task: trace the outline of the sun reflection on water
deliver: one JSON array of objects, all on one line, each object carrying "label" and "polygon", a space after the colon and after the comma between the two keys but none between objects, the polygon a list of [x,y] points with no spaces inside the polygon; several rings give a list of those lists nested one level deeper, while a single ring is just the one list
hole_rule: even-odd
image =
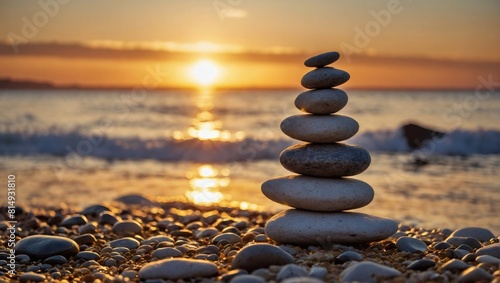
[{"label": "sun reflection on water", "polygon": [[203,205],[207,205],[219,203],[226,198],[223,193],[220,192],[220,189],[225,188],[229,185],[230,179],[229,180],[230,170],[226,168],[217,169],[214,165],[205,164],[200,166],[195,170],[191,170],[187,172],[186,176],[192,189],[186,192],[186,197],[195,204]]},{"label": "sun reflection on water", "polygon": [[196,98],[196,105],[200,111],[193,120],[191,124],[185,132],[181,131],[175,131],[172,137],[176,140],[184,140],[195,139],[203,141],[209,140],[212,141],[223,141],[228,142],[240,141],[245,138],[245,133],[242,131],[238,131],[233,133],[227,130],[222,130],[223,124],[221,121],[216,119],[211,111],[213,110],[213,95],[212,91],[207,89],[208,90],[201,90]]},{"label": "sun reflection on water", "polygon": [[[206,89],[199,92],[195,104],[199,111],[188,128],[184,131],[174,131],[173,138],[180,141],[186,140],[211,141],[231,142],[240,141],[246,137],[244,131],[231,132],[227,130],[223,130],[223,125],[222,121],[218,120],[213,113],[214,104],[213,101],[213,94],[211,90]],[[186,176],[189,182],[190,188],[185,194],[188,199],[194,203],[200,205],[205,205],[220,204],[231,199],[231,195],[222,193],[221,190],[228,187],[230,180],[230,170],[224,166],[218,166],[211,164],[198,165],[196,169],[188,170]]]}]

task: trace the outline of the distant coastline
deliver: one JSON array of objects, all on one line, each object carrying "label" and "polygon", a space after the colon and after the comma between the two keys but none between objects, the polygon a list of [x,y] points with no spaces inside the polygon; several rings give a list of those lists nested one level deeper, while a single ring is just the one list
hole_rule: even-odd
[{"label": "distant coastline", "polygon": [[[0,90],[130,90],[135,88],[135,86],[91,85],[67,84],[58,84],[48,81],[40,81],[25,79],[19,79],[5,78],[0,78]],[[367,86],[365,87],[347,87],[344,89],[353,90],[370,90],[399,91],[403,90],[414,91],[430,91],[434,90],[445,91],[461,91],[474,90],[474,88],[406,88],[388,87],[384,88],[378,87],[371,87]],[[221,87],[213,88],[217,90],[297,90],[299,91],[304,89],[300,87],[263,87],[243,86],[235,88]],[[199,88],[193,87],[159,87],[154,90],[196,90]]]}]

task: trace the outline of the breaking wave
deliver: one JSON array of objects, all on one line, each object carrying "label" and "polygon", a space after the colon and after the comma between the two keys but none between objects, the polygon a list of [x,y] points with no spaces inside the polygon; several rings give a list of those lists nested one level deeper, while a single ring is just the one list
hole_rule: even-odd
[{"label": "breaking wave", "polygon": [[[65,132],[58,131],[40,132],[17,132],[7,131],[0,133],[0,155],[45,155],[64,156],[75,154],[111,160],[119,160],[128,159],[132,160],[149,159],[164,161],[224,162],[231,162],[276,159],[282,150],[296,142],[290,139],[272,140],[263,140],[248,138],[241,141],[216,141],[192,139],[188,140],[160,139],[143,139],[136,137],[87,136],[77,131]],[[500,130],[462,130],[458,129],[448,133],[442,138],[430,141],[424,148],[418,149],[430,155],[458,155],[465,156],[477,154],[500,154]],[[406,153],[411,152],[403,135],[401,129],[369,131],[359,133],[347,142],[362,146],[371,152],[398,153]]]}]

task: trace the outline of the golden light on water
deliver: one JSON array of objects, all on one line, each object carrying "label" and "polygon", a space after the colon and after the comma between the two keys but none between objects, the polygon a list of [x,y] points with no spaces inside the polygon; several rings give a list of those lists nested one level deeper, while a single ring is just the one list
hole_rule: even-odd
[{"label": "golden light on water", "polygon": [[222,121],[216,119],[211,111],[213,110],[213,93],[209,90],[201,90],[196,99],[196,105],[200,110],[200,111],[193,120],[190,126],[186,130],[185,132],[179,131],[174,131],[173,135],[172,135],[175,140],[181,140],[196,139],[204,141],[206,140],[217,141],[231,141],[231,142],[243,140],[246,136],[243,131],[238,131],[233,133],[227,130],[223,130],[223,125]]},{"label": "golden light on water", "polygon": [[229,185],[230,179],[229,180],[230,171],[226,168],[218,169],[208,163],[200,166],[195,170],[187,171],[186,177],[188,178],[191,189],[186,192],[186,197],[195,204],[202,205],[208,205],[218,203],[224,200],[224,194],[219,189],[225,188]]},{"label": "golden light on water", "polygon": [[[228,130],[223,130],[223,125],[222,121],[218,120],[213,113],[214,105],[213,92],[209,89],[203,89],[197,94],[195,106],[200,110],[189,126],[185,131],[175,131],[172,135],[174,139],[179,141],[188,140],[210,141],[233,142],[245,139],[246,134],[242,131],[232,132]],[[230,178],[230,170],[223,166],[218,166],[211,164],[197,165],[196,169],[187,170],[186,176],[189,182],[190,189],[185,194],[188,200],[199,205],[207,205],[218,204],[231,200],[231,195],[220,192],[229,186]]]}]

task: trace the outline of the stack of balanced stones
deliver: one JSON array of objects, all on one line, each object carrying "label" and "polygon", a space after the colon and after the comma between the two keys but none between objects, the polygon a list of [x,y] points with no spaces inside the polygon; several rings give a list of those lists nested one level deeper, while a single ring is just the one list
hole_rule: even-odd
[{"label": "stack of balanced stones", "polygon": [[345,177],[360,174],[370,166],[371,158],[368,152],[362,147],[340,143],[354,136],[359,128],[358,122],[349,117],[335,114],[347,104],[348,95],[340,89],[334,88],[348,81],[350,76],[346,71],[326,66],[338,60],[340,56],[338,52],[328,52],[307,59],[304,64],[315,69],[304,75],[301,82],[302,86],[311,90],[301,93],[295,100],[296,107],[307,114],[290,116],[281,122],[281,130],[290,137],[305,142],[286,148],[280,155],[280,161],[284,168],[298,174],[268,180],[262,184],[262,191],[266,197],[275,202],[294,207],[276,214],[268,221],[265,228],[267,236],[278,242],[305,245],[321,245],[331,243],[349,244],[370,242],[385,239],[396,232],[398,225],[395,221],[361,213],[345,211],[366,206],[373,200],[374,192],[370,185],[360,180]]}]

